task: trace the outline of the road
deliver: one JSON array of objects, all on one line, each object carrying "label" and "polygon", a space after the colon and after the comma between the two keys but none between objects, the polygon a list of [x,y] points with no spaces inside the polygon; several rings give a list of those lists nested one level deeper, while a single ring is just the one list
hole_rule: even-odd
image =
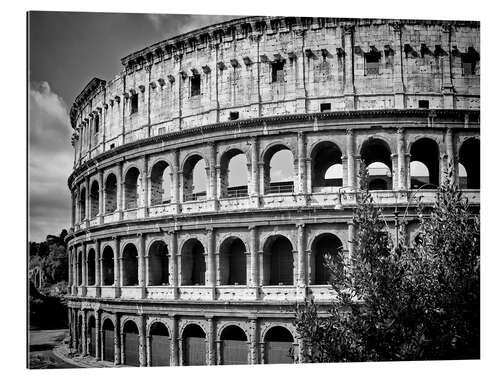
[{"label": "road", "polygon": [[53,354],[52,349],[63,341],[67,334],[67,329],[56,329],[52,330],[30,330],[29,337],[29,369],[42,369],[65,368],[75,368],[78,367],[62,360]]}]

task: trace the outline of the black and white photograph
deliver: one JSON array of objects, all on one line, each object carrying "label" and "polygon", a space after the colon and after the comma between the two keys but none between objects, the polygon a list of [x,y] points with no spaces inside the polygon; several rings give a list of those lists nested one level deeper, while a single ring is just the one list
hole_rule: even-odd
[{"label": "black and white photograph", "polygon": [[[27,60],[27,141],[26,369],[42,369],[289,364],[263,371],[286,370],[300,364],[379,362],[440,361],[444,372],[447,363],[481,361],[481,303],[481,110],[482,21],[473,14],[468,18],[437,17],[430,10],[427,17],[412,17],[409,11],[393,16],[358,16],[356,11],[337,14],[331,4],[305,16],[298,10],[244,14],[229,8],[226,14],[117,12],[25,9]],[[340,367],[322,367],[322,371],[340,371]],[[491,242],[482,251],[496,250]]]}]

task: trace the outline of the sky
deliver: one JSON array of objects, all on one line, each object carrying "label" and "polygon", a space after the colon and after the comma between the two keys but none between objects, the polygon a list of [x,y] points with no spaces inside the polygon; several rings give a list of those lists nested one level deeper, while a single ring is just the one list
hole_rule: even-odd
[{"label": "sky", "polygon": [[177,15],[109,13],[44,12],[31,12],[28,19],[28,67],[29,93],[28,97],[29,149],[29,241],[43,241],[49,233],[58,235],[62,229],[69,229],[71,213],[71,200],[67,182],[73,166],[73,150],[70,142],[71,130],[68,112],[75,98],[93,77],[110,80],[121,71],[120,59],[129,54],[164,39],[201,27],[231,19],[235,16]]}]

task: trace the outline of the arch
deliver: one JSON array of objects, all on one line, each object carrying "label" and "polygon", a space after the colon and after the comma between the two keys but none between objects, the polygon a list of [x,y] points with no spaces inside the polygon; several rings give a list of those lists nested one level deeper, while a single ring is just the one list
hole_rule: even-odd
[{"label": "arch", "polygon": [[95,285],[96,277],[95,278],[96,272],[96,254],[95,250],[92,248],[88,251],[87,256],[87,283],[90,287],[91,286]]},{"label": "arch", "polygon": [[205,278],[206,266],[205,261],[204,248],[202,244],[199,240],[193,238],[188,240],[183,244],[181,252],[181,285],[205,285]]},{"label": "arch", "polygon": [[248,364],[248,359],[249,349],[247,336],[242,328],[236,325],[228,325],[222,330],[220,338],[221,342],[221,351],[220,356],[222,365],[233,365]]},{"label": "arch", "polygon": [[169,285],[169,265],[168,248],[164,241],[160,240],[156,240],[150,245],[148,254],[149,256],[148,279],[148,285]]},{"label": "arch", "polygon": [[264,245],[264,266],[263,285],[294,285],[294,274],[293,247],[289,239],[282,235],[273,235],[268,237]]},{"label": "arch", "polygon": [[339,187],[343,185],[342,164],[342,153],[339,147],[335,143],[328,141],[321,141],[313,147],[311,154],[311,167],[312,171],[311,180],[313,191],[320,190],[324,187]]},{"label": "arch", "polygon": [[98,215],[99,211],[99,185],[97,181],[93,181],[91,185],[90,194],[90,218],[94,218]]},{"label": "arch", "polygon": [[245,153],[239,149],[230,149],[223,154],[220,161],[220,181],[221,197],[225,198],[230,197],[228,198],[243,197],[248,196],[248,183],[250,179],[247,163],[247,157]]},{"label": "arch", "polygon": [[88,320],[87,327],[89,339],[89,355],[95,357],[97,356],[96,333],[96,320],[94,316],[95,315],[91,315]]},{"label": "arch", "polygon": [[134,286],[138,285],[138,254],[136,246],[132,243],[128,243],[124,248],[122,255],[122,267],[123,271],[122,280],[122,286]]},{"label": "arch", "polygon": [[376,138],[370,138],[363,143],[360,153],[361,157],[368,169],[368,180],[367,182],[369,190],[385,190],[392,189],[393,184],[392,179],[392,164],[390,147],[384,140]]},{"label": "arch", "polygon": [[208,185],[207,164],[203,158],[203,157],[197,154],[193,154],[187,158],[183,166],[183,197],[184,201],[202,200],[206,198]]},{"label": "arch", "polygon": [[219,253],[220,267],[220,285],[246,285],[247,275],[247,265],[246,248],[244,243],[240,238],[232,236],[224,240],[220,247]]},{"label": "arch", "polygon": [[124,185],[125,209],[134,209],[139,207],[139,179],[140,173],[137,167],[130,167],[125,174]]},{"label": "arch", "polygon": [[108,318],[106,318],[103,323],[102,328],[102,337],[103,359],[105,361],[109,361],[113,362],[115,354],[114,341],[114,324],[112,320]]},{"label": "arch", "polygon": [[459,152],[459,156],[458,160],[460,164],[462,164],[465,169],[466,173],[466,189],[480,189],[480,143],[479,139],[475,138],[470,138],[465,140],[461,146]]},{"label": "arch", "polygon": [[439,184],[439,176],[440,172],[439,164],[440,160],[439,151],[439,146],[434,139],[427,138],[420,138],[411,145],[410,152],[410,189],[435,189]]},{"label": "arch", "polygon": [[312,254],[311,261],[311,278],[312,284],[321,285],[329,284],[330,278],[330,273],[327,266],[325,264],[325,256],[330,255],[328,256],[335,257],[342,256],[343,245],[340,239],[335,235],[331,233],[322,233],[313,240],[311,248]]},{"label": "arch", "polygon": [[80,191],[79,205],[80,215],[80,221],[84,221],[86,217],[86,190],[84,186]]},{"label": "arch", "polygon": [[105,209],[105,214],[111,214],[117,210],[117,180],[115,174],[111,173],[107,177],[105,183],[104,195]]},{"label": "arch", "polygon": [[153,166],[151,170],[150,187],[151,206],[165,204],[170,203],[172,194],[171,192],[172,182],[172,177],[171,175],[172,171],[170,166],[167,162],[163,160],[158,160]]},{"label": "arch", "polygon": [[296,175],[293,154],[289,148],[282,144],[275,144],[266,150],[263,157],[264,167],[264,194],[285,193],[294,193],[294,176]]},{"label": "arch", "polygon": [[77,350],[79,353],[83,353],[84,338],[85,336],[83,333],[83,318],[81,314],[78,314],[78,320],[76,336],[77,340]]},{"label": "arch", "polygon": [[292,333],[287,328],[280,326],[274,326],[267,331],[264,336],[265,350],[265,354],[264,363],[268,364],[279,363],[293,363],[293,345],[294,341]]},{"label": "arch", "polygon": [[164,323],[157,321],[152,324],[149,330],[150,343],[151,353],[151,366],[170,366],[170,337],[169,332],[167,327]]},{"label": "arch", "polygon": [[183,342],[183,357],[184,361],[183,365],[188,366],[206,365],[206,335],[202,328],[198,325],[193,323],[187,325],[184,329],[182,334]]},{"label": "arch", "polygon": [[459,188],[462,189],[467,189],[467,172],[464,166],[460,163],[458,163],[458,180]]},{"label": "arch", "polygon": [[104,247],[102,255],[102,275],[101,279],[102,285],[108,286],[114,284],[114,252],[112,248],[108,245]]},{"label": "arch", "polygon": [[83,272],[83,254],[81,251],[78,253],[77,264],[77,285],[79,285],[79,286],[83,285],[83,281],[84,277]]},{"label": "arch", "polygon": [[124,323],[123,329],[123,342],[124,346],[123,350],[124,356],[124,364],[131,366],[139,366],[139,333],[138,328],[136,324],[133,320],[129,320]]}]

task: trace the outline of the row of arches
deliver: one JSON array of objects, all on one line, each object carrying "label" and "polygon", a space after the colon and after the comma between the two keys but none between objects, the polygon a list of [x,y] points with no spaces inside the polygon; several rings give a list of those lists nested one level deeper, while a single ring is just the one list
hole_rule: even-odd
[{"label": "row of arches", "polygon": [[[290,193],[294,191],[295,177],[297,173],[297,163],[290,148],[282,143],[268,148],[263,156],[263,168],[264,194],[283,193]],[[326,187],[340,187],[345,185],[344,172],[346,168],[341,149],[332,141],[321,141],[311,150],[311,184],[313,192]],[[409,173],[411,189],[426,188],[435,188],[440,182],[441,158],[438,144],[435,140],[428,138],[421,138],[412,143],[410,150]],[[393,158],[388,142],[379,138],[370,138],[363,143],[360,149],[360,157],[368,167],[369,175],[368,187],[372,190],[385,190],[393,188]],[[238,149],[231,149],[222,155],[220,161],[220,197],[225,198],[247,196],[252,177],[246,154]],[[194,154],[187,158],[182,167],[182,200],[187,201],[206,199],[209,185],[209,169],[205,160],[200,154]],[[470,138],[461,145],[458,155],[458,171],[461,188],[479,189],[479,157],[480,151],[478,139]],[[150,172],[149,205],[154,206],[171,202],[174,194],[173,168],[163,159],[153,165]],[[126,171],[124,179],[124,209],[132,209],[140,206],[141,174],[137,167],[131,167]],[[118,210],[118,191],[117,178],[114,173],[109,173],[104,182],[104,214],[109,214]],[[99,213],[99,183],[93,180],[88,197],[90,202],[88,215],[92,218]],[[87,193],[84,186],[80,191],[80,220],[85,219]]]},{"label": "row of arches", "polygon": [[[96,320],[94,316],[90,316],[87,325],[87,332],[83,334],[82,316],[79,316],[76,334],[77,350],[83,353],[84,337],[88,337],[88,355],[101,358],[98,353],[99,347],[102,348],[102,359],[106,361],[114,362],[116,346],[115,339],[115,326],[112,320],[108,318],[104,319],[100,337],[96,336]],[[243,329],[237,325],[228,325],[221,331],[218,343],[217,364],[224,365],[239,365],[250,364],[251,341]],[[263,363],[294,363],[295,347],[293,335],[288,329],[280,325],[276,325],[267,330],[264,336],[264,352]],[[179,350],[181,351],[181,365],[188,366],[207,365],[208,338],[206,333],[202,327],[195,323],[190,323],[182,331]],[[170,366],[173,341],[167,325],[162,322],[154,322],[150,327],[146,335],[148,349],[146,353],[148,357],[146,362],[151,366]],[[121,334],[122,338],[122,347],[118,357],[123,359],[123,364],[130,366],[140,366],[140,349],[141,343],[139,329],[136,323],[132,320],[127,320],[123,326]],[[100,339],[100,345],[96,342]]]},{"label": "row of arches", "polygon": [[[287,237],[277,234],[269,237],[263,245],[262,285],[294,285],[294,266],[293,245]],[[243,241],[238,236],[231,236],[221,243],[219,251],[218,277],[217,285],[247,285],[247,279],[248,251]],[[181,249],[180,276],[180,285],[206,285],[206,251],[201,241],[195,238],[191,238],[184,243]],[[325,261],[325,255],[335,256],[342,254],[343,248],[342,242],[336,235],[329,233],[324,233],[317,236],[312,243],[311,250],[311,284],[324,285],[329,283],[328,272]],[[170,264],[172,260],[167,244],[160,239],[151,244],[146,254],[148,258],[147,273],[147,286],[171,285]],[[128,243],[123,249],[121,257],[122,267],[122,286],[139,286],[139,257],[137,247],[132,243]],[[101,259],[101,268],[102,272],[101,285],[106,286],[115,285],[115,254],[110,245],[104,247]],[[87,284],[91,286],[96,284],[96,273],[100,269],[95,265],[100,263],[95,251],[92,247],[87,254]],[[76,277],[77,285],[83,285],[84,276],[83,259],[83,252],[79,252],[77,260],[77,273]]]}]

